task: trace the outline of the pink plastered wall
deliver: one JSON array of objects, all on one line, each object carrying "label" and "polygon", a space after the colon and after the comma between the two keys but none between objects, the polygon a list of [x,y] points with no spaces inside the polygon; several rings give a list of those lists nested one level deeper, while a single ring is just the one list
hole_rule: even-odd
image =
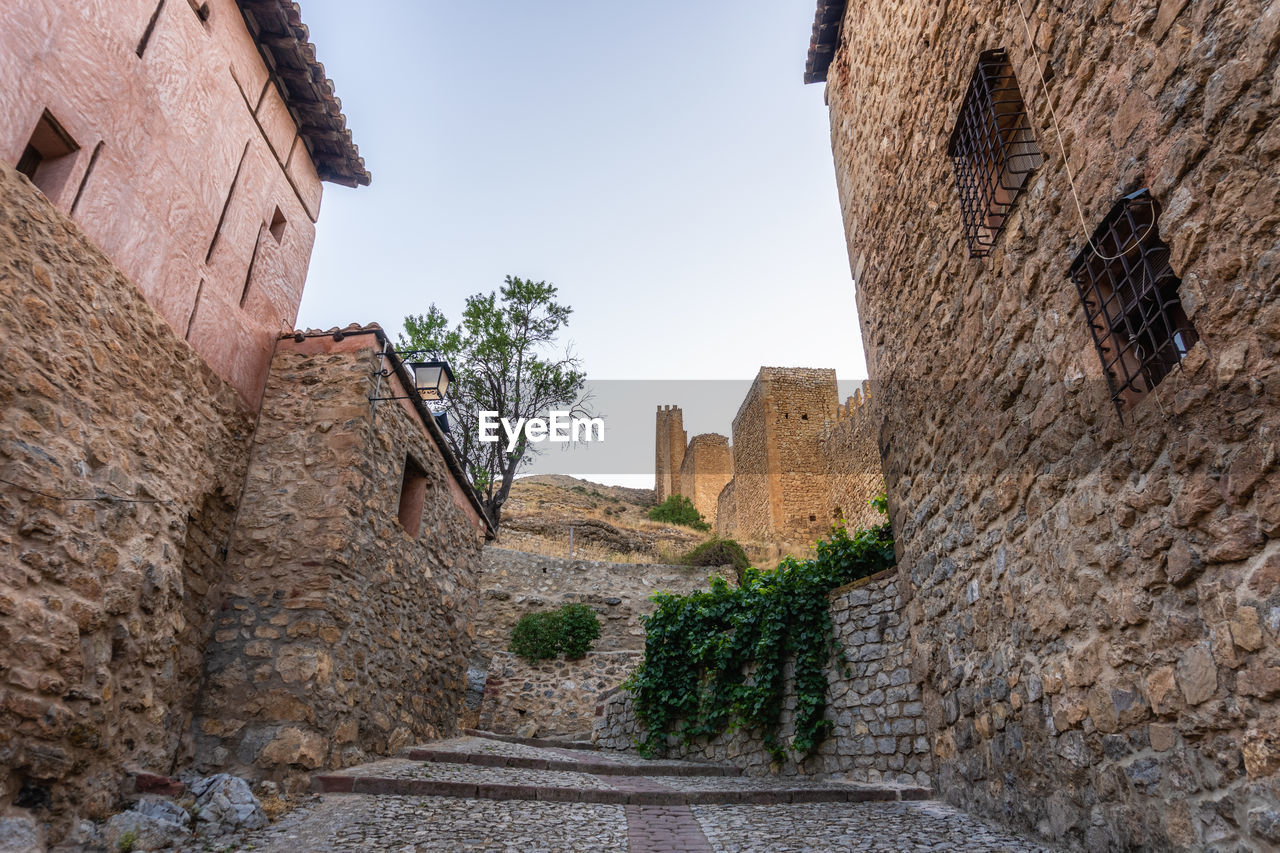
[{"label": "pink plastered wall", "polygon": [[[0,3],[0,158],[16,166],[43,113],[50,113],[79,147],[51,169],[36,173],[36,182],[141,289],[150,303],[238,392],[248,407],[257,409],[276,339],[294,325],[307,270],[321,198],[321,182],[234,0],[211,0],[206,21],[184,0],[24,0]],[[154,17],[141,57],[137,52]]]}]

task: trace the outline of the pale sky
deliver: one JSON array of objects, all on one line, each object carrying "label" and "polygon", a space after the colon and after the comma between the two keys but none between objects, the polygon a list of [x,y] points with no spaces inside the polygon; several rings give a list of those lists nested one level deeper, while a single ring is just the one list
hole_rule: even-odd
[{"label": "pale sky", "polygon": [[843,381],[866,375],[834,177],[822,84],[801,83],[816,0],[654,0],[644,3],[491,0],[487,2],[302,0],[302,13],[373,178],[372,186],[354,190],[327,184],[298,326],[322,327],[376,321],[393,330],[434,301],[454,320],[467,294],[497,289],[506,274],[551,281],[574,311],[567,335],[590,377],[598,379],[735,379],[752,377],[761,365],[835,368]]}]

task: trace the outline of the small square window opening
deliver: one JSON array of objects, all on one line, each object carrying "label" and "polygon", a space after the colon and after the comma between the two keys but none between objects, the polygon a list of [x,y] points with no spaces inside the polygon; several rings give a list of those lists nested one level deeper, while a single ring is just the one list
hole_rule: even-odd
[{"label": "small square window opening", "polygon": [[75,153],[81,148],[49,111],[44,110],[17,164],[17,170],[27,176],[50,200],[57,201],[68,182],[75,165]]},{"label": "small square window opening", "polygon": [[398,518],[400,524],[407,534],[414,538],[418,538],[421,528],[422,516],[427,484],[427,477],[423,468],[410,455],[406,457],[399,501]]}]

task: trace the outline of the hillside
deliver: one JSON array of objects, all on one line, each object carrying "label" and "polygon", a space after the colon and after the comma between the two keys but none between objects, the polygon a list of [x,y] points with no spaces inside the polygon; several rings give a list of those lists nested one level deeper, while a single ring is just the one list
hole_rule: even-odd
[{"label": "hillside", "polygon": [[[537,475],[519,479],[513,485],[504,509],[498,543],[501,547],[554,556],[636,563],[671,563],[710,536],[688,528],[651,521],[646,514],[654,504],[654,490],[602,485],[564,475]],[[572,529],[572,555],[569,549]]]}]

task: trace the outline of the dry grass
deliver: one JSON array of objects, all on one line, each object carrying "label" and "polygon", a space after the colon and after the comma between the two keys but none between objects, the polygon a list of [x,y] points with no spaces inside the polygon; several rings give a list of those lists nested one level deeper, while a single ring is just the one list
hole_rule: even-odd
[{"label": "dry grass", "polygon": [[508,535],[499,543],[502,548],[551,557],[602,561],[619,563],[652,564],[662,562],[657,555],[643,551],[619,551],[589,543],[575,543],[571,553],[568,541],[539,536],[522,535],[517,537]]}]

